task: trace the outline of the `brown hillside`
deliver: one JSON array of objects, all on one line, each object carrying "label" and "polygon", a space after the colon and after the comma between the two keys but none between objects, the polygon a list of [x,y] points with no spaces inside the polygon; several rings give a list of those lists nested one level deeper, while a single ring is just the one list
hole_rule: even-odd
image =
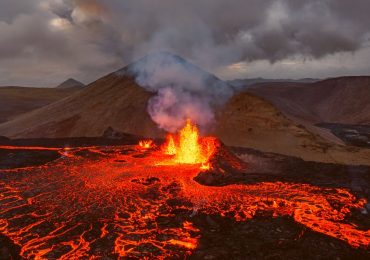
[{"label": "brown hillside", "polygon": [[0,125],[0,134],[11,137],[60,137],[83,136],[100,136],[106,128],[110,126],[125,132],[149,136],[154,136],[158,135],[159,131],[156,126],[150,119],[146,111],[146,104],[151,94],[137,85],[132,78],[117,75],[112,73],[96,81],[76,94],[47,106],[23,115],[10,122]]},{"label": "brown hillside", "polygon": [[309,84],[299,83],[265,83],[256,85],[252,88],[249,91],[270,101],[287,115],[313,123],[328,122],[332,123],[355,124],[370,124],[370,77],[366,76],[361,76],[357,77],[342,77],[329,79]]},{"label": "brown hillside", "polygon": [[348,164],[370,164],[370,150],[351,147],[342,146],[326,140],[320,136],[310,132],[302,125],[300,125],[289,119],[277,110],[272,104],[265,100],[247,92],[243,92],[236,95],[228,101],[224,109],[220,110],[218,114],[218,123],[215,132],[227,145],[246,147],[251,147],[263,151],[271,152],[300,157],[306,160],[341,163]]},{"label": "brown hillside", "polygon": [[0,123],[10,120],[19,115],[44,106],[61,99],[66,97],[79,90],[76,88],[61,89],[47,88],[20,87],[0,87]]}]

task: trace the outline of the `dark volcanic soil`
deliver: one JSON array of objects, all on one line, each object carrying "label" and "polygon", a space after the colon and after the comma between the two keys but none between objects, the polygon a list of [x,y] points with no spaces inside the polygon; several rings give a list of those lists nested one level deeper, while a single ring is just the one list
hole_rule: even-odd
[{"label": "dark volcanic soil", "polygon": [[305,259],[361,259],[368,256],[368,253],[348,247],[345,242],[329,239],[324,235],[312,231],[294,222],[291,218],[285,217],[274,217],[266,215],[256,216],[252,220],[245,222],[237,222],[218,216],[208,216],[202,215],[194,219],[194,222],[201,230],[202,237],[200,241],[200,245],[195,251],[190,259],[294,259],[298,260]]},{"label": "dark volcanic soil", "polygon": [[317,126],[329,129],[333,134],[339,138],[345,143],[348,145],[370,148],[370,125],[358,125],[348,124],[328,123],[320,123],[315,125]]},{"label": "dark volcanic soil", "polygon": [[197,181],[205,185],[218,186],[240,183],[255,183],[267,181],[275,181],[297,183],[305,183],[323,187],[342,187],[350,189],[354,192],[359,192],[363,195],[367,195],[370,200],[370,166],[360,166],[325,163],[306,161],[299,158],[272,153],[266,153],[258,151],[254,149],[238,147],[230,147],[229,149],[246,163],[247,167],[247,171],[226,171],[223,175],[213,171],[202,172],[196,177]]},{"label": "dark volcanic soil", "polygon": [[[133,137],[123,145],[124,140],[98,139],[44,140],[38,144],[35,140],[6,140],[0,150],[0,259],[6,259],[11,257],[65,259],[96,257],[104,259],[178,258],[205,259],[370,259],[369,206],[364,200],[370,200],[370,167],[341,165],[307,162],[297,158],[266,153],[244,148],[232,148],[214,158],[214,168],[208,171],[200,171],[198,167],[158,164],[162,159],[155,154],[155,150],[143,150],[132,144],[137,140]],[[244,162],[234,157],[233,153],[238,155]],[[111,145],[116,141],[118,146]]]}]

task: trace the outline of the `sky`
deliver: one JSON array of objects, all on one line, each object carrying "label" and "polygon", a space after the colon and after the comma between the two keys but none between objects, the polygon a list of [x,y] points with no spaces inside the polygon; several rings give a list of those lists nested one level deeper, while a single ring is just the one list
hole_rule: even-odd
[{"label": "sky", "polygon": [[52,87],[71,77],[86,83],[91,82],[134,61],[148,53],[165,50],[179,55],[224,79],[265,77],[263,78],[322,78],[346,75],[370,75],[370,69],[370,0],[364,0],[176,0],[0,0],[0,86],[11,85]]}]

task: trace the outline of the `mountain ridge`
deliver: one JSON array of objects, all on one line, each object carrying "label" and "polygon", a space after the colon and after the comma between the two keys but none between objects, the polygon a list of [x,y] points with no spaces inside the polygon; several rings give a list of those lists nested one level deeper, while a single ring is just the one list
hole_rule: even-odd
[{"label": "mountain ridge", "polygon": [[[82,137],[101,136],[108,126],[125,133],[149,137],[164,137],[165,133],[152,120],[147,111],[148,100],[155,95],[155,91],[150,91],[138,85],[137,80],[132,75],[120,74],[115,71],[91,83],[81,90],[65,98],[43,107],[21,115],[10,121],[0,124],[0,135],[13,138],[58,137]],[[327,141],[286,117],[270,102],[265,99],[245,91],[236,94],[227,101],[224,107],[219,107],[216,111],[216,120],[213,127],[209,131],[221,139],[226,145],[250,147],[265,151],[297,156],[307,160],[312,160],[330,162],[338,162],[352,164],[364,164],[369,163],[370,154],[353,147],[357,151],[349,154],[346,147],[340,146]]]}]

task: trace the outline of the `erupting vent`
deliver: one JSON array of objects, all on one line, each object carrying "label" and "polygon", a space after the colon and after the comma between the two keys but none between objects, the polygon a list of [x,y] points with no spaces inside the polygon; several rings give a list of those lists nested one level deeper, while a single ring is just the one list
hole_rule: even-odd
[{"label": "erupting vent", "polygon": [[[200,165],[200,170],[207,170],[211,168],[210,159],[217,149],[217,140],[213,137],[200,137],[199,128],[188,119],[184,127],[176,134],[168,134],[165,142],[157,152],[158,162],[155,163],[158,165],[179,165],[183,164],[196,165]],[[152,140],[141,140],[138,145],[138,148],[147,150],[156,147]]]},{"label": "erupting vent", "polygon": [[164,150],[165,154],[169,155],[173,155],[173,161],[180,164],[207,164],[210,158],[215,150],[215,139],[211,137],[199,137],[199,131],[197,127],[188,119],[184,128],[180,130],[179,134],[176,137],[170,134],[167,136],[167,140],[164,146]]},{"label": "erupting vent", "polygon": [[149,149],[153,147],[154,145],[153,141],[151,140],[143,140],[139,142],[139,146],[144,149]]}]

